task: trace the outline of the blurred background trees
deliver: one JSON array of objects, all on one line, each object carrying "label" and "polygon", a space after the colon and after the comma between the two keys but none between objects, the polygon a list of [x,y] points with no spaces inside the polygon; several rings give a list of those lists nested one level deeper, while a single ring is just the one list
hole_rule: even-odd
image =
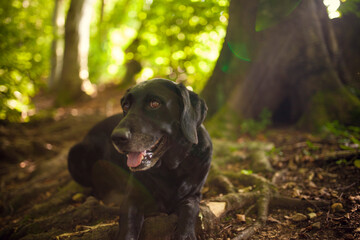
[{"label": "blurred background trees", "polygon": [[45,86],[50,67],[50,45],[52,38],[52,33],[51,20],[53,7],[53,3],[45,0],[37,1],[1,1],[0,6],[0,99],[0,119],[7,119],[14,121],[26,118],[30,110],[31,98],[40,88]]},{"label": "blurred background trees", "polygon": [[59,105],[74,101],[85,94],[95,95],[98,86],[111,83],[123,88],[154,77],[162,77],[184,83],[203,96],[208,101],[210,117],[221,111],[235,113],[242,118],[258,118],[267,112],[271,121],[280,124],[301,124],[305,126],[315,121],[319,125],[337,118],[346,123],[356,124],[359,117],[359,55],[359,0],[337,1],[323,0],[271,0],[245,1],[211,0],[207,1],[195,0],[174,1],[168,0],[80,0],[55,0],[51,2],[42,0],[10,0],[0,2],[0,118],[12,121],[26,121],[36,112],[31,106],[31,99],[39,90],[50,91]]},{"label": "blurred background trees", "polygon": [[[199,92],[210,75],[219,53],[226,30],[228,1],[163,1],[140,0],[136,1],[122,0],[90,1],[91,9],[82,12],[81,7],[86,5],[86,1],[56,0],[52,2],[39,0],[12,0],[0,3],[1,20],[0,73],[0,119],[7,119],[13,121],[25,120],[35,112],[31,107],[31,98],[41,89],[50,89],[57,98],[57,102],[66,103],[79,97],[83,93],[94,94],[97,85],[111,83],[127,85],[126,81],[141,81],[154,77],[166,77],[172,80],[183,81]],[[76,31],[90,29],[89,37],[88,66],[80,68],[79,52],[87,50],[85,45],[77,40],[80,36]],[[87,14],[90,18],[89,27],[80,27],[70,23],[82,20],[80,14]],[[66,23],[63,16],[67,16]]]}]

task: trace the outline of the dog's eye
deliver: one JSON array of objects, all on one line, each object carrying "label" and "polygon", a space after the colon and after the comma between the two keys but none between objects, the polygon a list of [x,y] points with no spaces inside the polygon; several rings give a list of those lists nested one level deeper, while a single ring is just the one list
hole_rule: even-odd
[{"label": "dog's eye", "polygon": [[159,104],[161,103],[155,100],[151,100],[149,104],[150,108],[155,109],[159,108],[161,104]]},{"label": "dog's eye", "polygon": [[122,106],[123,112],[127,112],[130,108],[130,103],[129,102],[125,102]]}]

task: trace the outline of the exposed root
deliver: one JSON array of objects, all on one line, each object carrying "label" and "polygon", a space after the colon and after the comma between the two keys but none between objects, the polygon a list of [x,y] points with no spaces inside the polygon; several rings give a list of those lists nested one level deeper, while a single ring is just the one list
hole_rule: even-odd
[{"label": "exposed root", "polygon": [[221,171],[214,165],[214,170],[218,175],[215,179],[221,179],[221,183],[225,183],[229,186],[233,185],[227,184],[230,180],[235,180],[247,185],[255,187],[254,191],[244,193],[238,192],[236,193],[231,190],[226,194],[204,202],[201,207],[201,215],[203,216],[201,225],[204,230],[209,231],[213,230],[216,222],[219,222],[219,219],[231,211],[238,210],[250,206],[250,210],[256,207],[257,211],[257,220],[233,239],[236,240],[240,240],[247,239],[262,228],[266,222],[268,217],[269,208],[290,208],[294,209],[308,207],[314,207],[318,208],[330,205],[325,201],[314,201],[297,199],[285,197],[278,195],[276,188],[272,183],[265,178],[255,174],[248,175],[226,171]]},{"label": "exposed root", "polygon": [[55,237],[56,240],[62,240],[74,238],[81,238],[85,239],[86,238],[99,239],[103,239],[104,235],[104,233],[108,233],[110,228],[114,233],[118,227],[118,225],[116,221],[109,223],[102,223],[92,226],[78,225],[76,228],[77,232],[65,233],[61,234]]},{"label": "exposed root", "polygon": [[314,160],[319,161],[332,161],[340,159],[346,159],[348,160],[353,159],[359,156],[360,154],[359,150],[340,150],[342,151],[338,151],[330,152],[314,156]]},{"label": "exposed root", "polygon": [[[57,191],[53,191],[44,201],[33,206],[26,213],[22,222],[10,224],[0,231],[0,239],[11,239],[71,239],[101,239],[106,240],[115,234],[118,228],[117,220],[119,208],[106,206],[93,197],[88,197],[84,203],[74,202],[71,197],[78,192],[86,192],[71,180],[66,170],[65,154],[61,153],[58,157],[48,162],[54,169],[50,171],[44,171],[43,175],[38,175],[28,185],[24,184],[22,188],[9,194],[9,198],[13,195],[23,197],[25,193],[19,190],[27,189],[27,186],[31,186],[30,192],[36,196],[40,194],[36,187],[39,183],[39,189],[45,191],[57,186],[61,188]],[[219,230],[220,220],[233,212],[246,209],[245,216],[249,215],[250,211],[257,214],[256,221],[238,234],[233,240],[247,239],[257,232],[265,225],[268,218],[269,209],[280,208],[303,209],[307,207],[316,208],[328,207],[329,203],[325,201],[316,201],[290,198],[279,195],[276,186],[266,178],[256,174],[247,175],[240,172],[224,170],[219,167],[215,161],[208,178],[209,192],[217,197],[208,198],[201,202],[199,218],[195,229],[199,239],[203,239],[207,235]],[[177,215],[162,215],[147,217],[140,236],[140,240],[170,240],[176,227]],[[323,155],[315,159],[327,160],[337,158],[351,158],[359,153],[352,151],[343,151],[330,155]],[[266,154],[252,154],[252,158],[261,158],[264,166],[268,166]],[[109,176],[108,172],[101,172],[109,166],[99,166],[98,176]],[[260,170],[273,171],[269,166]],[[101,189],[105,189],[104,182],[100,182]],[[9,206],[15,206],[15,197]],[[246,190],[238,188],[239,184],[244,186]],[[54,176],[61,180],[54,183]],[[110,181],[110,185],[118,185],[114,181]],[[118,194],[113,198],[118,200]],[[43,168],[50,167],[44,164]],[[115,173],[115,179],[119,174]],[[95,176],[96,180],[101,178]]]}]

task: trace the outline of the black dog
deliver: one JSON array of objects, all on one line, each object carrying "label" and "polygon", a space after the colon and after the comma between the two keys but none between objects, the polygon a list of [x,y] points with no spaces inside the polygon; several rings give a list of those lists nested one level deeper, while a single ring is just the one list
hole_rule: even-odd
[{"label": "black dog", "polygon": [[207,109],[206,104],[194,93],[188,90],[181,84],[176,84],[171,81],[163,79],[154,79],[139,84],[128,90],[121,101],[124,115],[116,115],[108,118],[96,125],[88,134],[82,142],[76,145],[70,150],[68,160],[69,170],[74,179],[82,185],[93,187],[92,171],[95,163],[100,160],[108,160],[131,172],[128,182],[127,196],[121,205],[119,228],[117,239],[138,239],[145,216],[156,211],[178,214],[178,221],[174,239],[196,239],[194,227],[199,210],[200,192],[209,171],[212,151],[211,139],[202,124],[206,115]]}]

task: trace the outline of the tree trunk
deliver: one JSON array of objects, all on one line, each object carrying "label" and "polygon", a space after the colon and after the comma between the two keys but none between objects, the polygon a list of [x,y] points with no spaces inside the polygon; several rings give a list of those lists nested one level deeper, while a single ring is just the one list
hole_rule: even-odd
[{"label": "tree trunk", "polygon": [[[129,60],[126,63],[126,72],[119,86],[120,89],[126,89],[131,86],[136,84],[135,77],[135,75],[141,71],[142,67],[140,61],[134,58]],[[137,51],[137,49],[139,45],[139,40],[140,39],[136,38],[134,40],[125,51],[127,53],[131,52],[135,55]],[[140,32],[143,25],[142,24],[138,31],[138,33]]]},{"label": "tree trunk", "polygon": [[[252,45],[255,32],[255,22],[257,1],[235,0],[230,2],[229,11],[229,20],[227,34],[218,60],[213,73],[203,90],[201,94],[206,101],[209,107],[208,112],[208,116],[215,114],[228,100],[229,93],[233,90],[235,85],[243,80],[250,65],[249,63],[249,59],[251,55]],[[231,51],[235,44],[235,48],[241,49],[240,53],[236,55]],[[239,58],[239,54],[243,56]]]},{"label": "tree trunk", "polygon": [[[343,86],[344,79],[348,76],[340,57],[337,42],[323,3],[319,0],[302,0],[292,13],[287,12],[283,19],[267,29],[256,32],[254,26],[260,19],[261,1],[232,1],[230,6],[229,23],[226,40],[213,75],[208,84],[204,89],[202,95],[209,104],[209,114],[214,113],[225,105],[235,112],[242,118],[257,118],[264,109],[270,110],[273,114],[272,119],[274,124],[292,124],[297,123],[305,127],[317,127],[328,121],[337,119],[343,122],[354,124],[359,119],[359,115],[360,101]],[[239,45],[247,46],[245,50],[240,47],[236,49],[231,46],[231,38]],[[221,90],[224,97],[221,101],[211,95]],[[221,68],[224,64],[232,67],[232,71],[225,71]],[[248,67],[244,67],[249,60],[251,61]],[[270,12],[277,12],[272,9],[266,9]],[[246,16],[240,20],[238,16]],[[228,62],[224,61],[227,57]]]},{"label": "tree trunk", "polygon": [[53,38],[52,45],[51,68],[51,73],[48,81],[48,85],[50,90],[55,90],[60,80],[62,66],[64,53],[64,42],[63,37],[64,33],[65,13],[65,0],[55,0],[55,3],[53,15]]},{"label": "tree trunk", "polygon": [[[344,61],[349,70],[350,75],[349,82],[344,83],[357,91],[357,95],[360,96],[360,33],[360,18],[353,13],[348,13],[343,16],[344,17],[333,19],[332,22],[339,43],[339,47],[343,57],[344,57]],[[360,9],[360,2],[358,5],[358,9]]]},{"label": "tree trunk", "polygon": [[61,104],[66,104],[80,97],[83,93],[81,88],[84,82],[89,83],[87,62],[89,45],[90,23],[93,5],[94,0],[72,0],[70,6],[67,16],[65,26],[65,47],[63,64],[61,76],[61,80],[58,85],[58,95],[57,102]]}]

